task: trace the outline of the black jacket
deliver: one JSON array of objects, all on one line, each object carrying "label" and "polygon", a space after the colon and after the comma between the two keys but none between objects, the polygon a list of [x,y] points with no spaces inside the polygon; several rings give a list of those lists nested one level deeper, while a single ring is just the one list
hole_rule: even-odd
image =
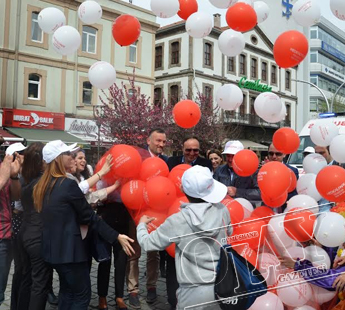
[{"label": "black jacket", "polygon": [[52,189],[47,191],[46,195],[43,202],[42,215],[43,228],[42,239],[42,256],[45,261],[52,264],[60,264],[84,262],[88,261],[88,257],[86,248],[81,236],[80,227],[81,224],[88,224],[100,234],[108,243],[113,243],[117,241],[118,233],[112,229],[103,221],[95,213],[87,202],[77,183],[73,180],[66,178],[57,178],[56,182]]},{"label": "black jacket", "polygon": [[[182,162],[183,156],[175,156],[169,158],[167,163],[170,171],[176,166],[183,163]],[[212,173],[212,169],[213,170],[211,161],[207,159],[201,157],[197,157],[197,158],[193,164],[192,165],[192,166],[197,165],[203,166],[209,168]]]}]

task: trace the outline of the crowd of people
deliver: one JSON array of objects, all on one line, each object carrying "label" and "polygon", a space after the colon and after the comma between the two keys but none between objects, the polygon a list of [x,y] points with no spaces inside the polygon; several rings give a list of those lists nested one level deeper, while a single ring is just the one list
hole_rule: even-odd
[{"label": "crowd of people", "polygon": [[[14,271],[11,294],[11,310],[29,309],[34,310],[44,309],[49,295],[52,291],[53,269],[58,273],[60,282],[58,305],[60,310],[77,309],[87,309],[91,298],[90,270],[93,256],[98,262],[97,292],[99,297],[99,309],[108,309],[107,300],[111,267],[110,255],[113,255],[116,306],[123,310],[128,308],[124,300],[125,280],[129,296],[128,302],[132,309],[140,309],[139,290],[139,259],[143,248],[147,253],[146,271],[147,303],[154,303],[157,298],[157,282],[159,274],[166,278],[167,300],[171,309],[183,309],[187,306],[214,301],[214,268],[219,258],[219,245],[213,240],[222,241],[232,233],[231,221],[228,210],[220,203],[226,195],[235,198],[246,198],[254,207],[262,205],[261,193],[257,181],[257,172],[247,178],[237,175],[232,166],[234,156],[245,147],[240,141],[231,140],[226,143],[223,152],[214,149],[207,152],[206,158],[201,156],[200,142],[197,137],[187,137],[182,143],[182,155],[170,157],[164,155],[167,138],[163,129],[155,128],[148,134],[146,150],[151,157],[158,157],[165,161],[170,171],[180,163],[192,166],[182,176],[182,189],[189,202],[181,205],[181,212],[171,216],[156,230],[149,234],[146,227],[154,218],[144,215],[136,225],[121,200],[117,190],[122,185],[119,180],[107,187],[102,187],[102,179],[110,170],[113,163],[112,155],[108,155],[101,169],[96,173],[87,164],[84,151],[74,144],[69,146],[58,140],[44,144],[37,142],[26,147],[20,143],[13,144],[7,148],[5,157],[0,167],[0,306],[3,301],[11,264],[14,259]],[[284,162],[285,154],[279,152],[272,143],[268,149],[268,161],[279,161],[291,169],[298,179],[298,170]],[[328,165],[336,164],[331,157],[328,148],[317,146],[305,148],[304,154],[319,153],[327,160]],[[106,249],[105,256],[96,258],[94,254],[95,239],[101,238]],[[176,244],[175,259],[163,250],[172,243]],[[217,304],[200,306],[200,309],[219,309]],[[325,208],[321,212],[330,211],[327,203],[320,201]],[[284,212],[285,205],[275,209],[276,213]],[[288,199],[298,194],[295,190],[289,193]],[[196,266],[193,257],[198,252],[198,263]],[[224,226],[228,229],[215,229]]]}]

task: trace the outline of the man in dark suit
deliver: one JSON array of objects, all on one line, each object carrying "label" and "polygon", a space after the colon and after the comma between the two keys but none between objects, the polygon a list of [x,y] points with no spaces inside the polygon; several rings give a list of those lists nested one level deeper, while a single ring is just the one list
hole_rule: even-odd
[{"label": "man in dark suit", "polygon": [[166,134],[164,130],[160,128],[155,128],[151,130],[147,139],[147,148],[152,158],[153,157],[158,157],[165,161],[167,164],[168,158],[169,157],[163,154],[164,148],[166,144],[167,139],[166,138]]},{"label": "man in dark suit", "polygon": [[170,171],[176,166],[180,164],[188,164],[192,166],[197,165],[208,167],[212,172],[212,164],[210,160],[203,158],[199,156],[200,150],[200,145],[199,141],[197,137],[189,137],[185,139],[184,139],[182,147],[183,154],[182,156],[178,156],[170,157],[168,160],[168,166]]}]

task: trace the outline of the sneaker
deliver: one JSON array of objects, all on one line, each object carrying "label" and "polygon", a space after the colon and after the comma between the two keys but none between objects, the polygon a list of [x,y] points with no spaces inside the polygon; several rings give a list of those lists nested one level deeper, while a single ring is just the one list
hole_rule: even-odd
[{"label": "sneaker", "polygon": [[154,303],[157,299],[157,297],[156,288],[149,288],[147,292],[147,296],[146,299],[147,303]]},{"label": "sneaker", "polygon": [[140,300],[139,302],[139,297],[137,293],[130,293],[129,296],[129,303],[130,307],[131,307],[135,309],[140,309],[141,307]]},{"label": "sneaker", "polygon": [[58,298],[54,293],[52,290],[48,293],[47,300],[50,305],[58,305]]}]

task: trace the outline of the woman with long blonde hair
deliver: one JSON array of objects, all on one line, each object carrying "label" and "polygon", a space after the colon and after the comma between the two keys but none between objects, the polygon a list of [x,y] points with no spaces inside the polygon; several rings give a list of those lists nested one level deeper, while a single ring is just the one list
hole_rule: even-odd
[{"label": "woman with long blonde hair", "polygon": [[76,145],[68,146],[59,140],[48,143],[43,149],[43,158],[47,166],[41,178],[34,188],[33,197],[36,210],[42,214],[43,229],[42,234],[42,254],[45,261],[53,266],[59,275],[60,282],[59,309],[64,310],[87,310],[91,296],[91,288],[88,263],[88,254],[81,236],[80,225],[89,225],[101,235],[105,240],[111,244],[119,242],[126,253],[130,256],[134,251],[129,243],[134,241],[125,235],[118,234],[97,216],[87,202],[77,183],[73,180],[67,178],[66,172],[74,163],[71,153],[77,150]]}]

